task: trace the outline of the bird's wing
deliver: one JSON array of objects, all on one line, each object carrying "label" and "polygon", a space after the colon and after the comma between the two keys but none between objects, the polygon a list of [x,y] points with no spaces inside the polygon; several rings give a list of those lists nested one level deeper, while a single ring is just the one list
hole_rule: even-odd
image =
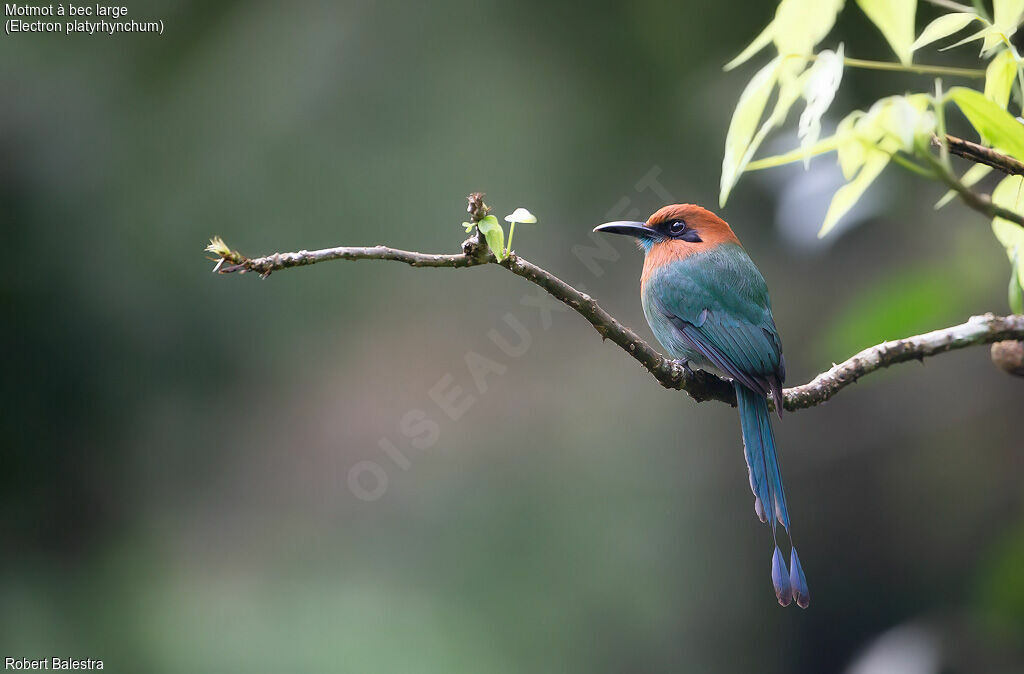
[{"label": "bird's wing", "polygon": [[679,337],[721,371],[747,387],[762,394],[780,389],[784,373],[781,343],[773,321],[766,286],[760,274],[741,248],[736,248],[717,253],[695,255],[674,262],[658,276],[656,304],[676,330]]},{"label": "bird's wing", "polygon": [[683,340],[706,357],[709,362],[724,373],[751,389],[764,395],[774,388],[779,361],[779,355],[775,348],[773,340],[761,330],[725,314],[709,310],[703,325],[699,326],[677,316],[670,316],[669,319]]}]

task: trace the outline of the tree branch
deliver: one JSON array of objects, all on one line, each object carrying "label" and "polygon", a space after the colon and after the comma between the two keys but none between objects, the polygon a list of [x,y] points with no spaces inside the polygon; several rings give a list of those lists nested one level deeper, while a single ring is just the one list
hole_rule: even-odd
[{"label": "tree branch", "polygon": [[[984,164],[1009,175],[1024,175],[1024,163],[988,147],[947,134],[945,138],[949,152],[974,162]],[[932,143],[936,146],[941,146],[941,139],[937,136],[933,136]]]},{"label": "tree branch", "polygon": [[785,409],[794,410],[813,406],[828,400],[840,390],[855,382],[862,376],[889,366],[913,360],[921,361],[925,358],[950,351],[1007,340],[1020,340],[1024,335],[1024,315],[999,316],[990,313],[972,317],[962,324],[894,341],[888,341],[861,351],[847,360],[816,376],[811,382],[785,390]]},{"label": "tree branch", "polygon": [[[701,370],[691,370],[678,361],[664,357],[632,330],[619,322],[591,298],[549,272],[514,254],[499,262],[489,250],[482,236],[477,232],[464,242],[462,254],[427,254],[384,247],[339,247],[249,258],[227,247],[219,237],[212,239],[206,250],[218,256],[214,271],[221,274],[254,272],[265,278],[275,271],[332,260],[392,260],[418,267],[464,268],[489,264],[496,264],[540,287],[587,319],[602,337],[610,340],[643,365],[662,386],[687,392],[695,401],[716,400],[735,406],[736,402],[731,382]],[[1024,340],[1024,316],[1001,317],[987,314],[973,317],[963,324],[874,346],[818,375],[811,382],[784,390],[784,408],[791,411],[812,407],[827,401],[839,391],[874,371],[911,360],[919,360],[945,352],[1009,339]]]},{"label": "tree branch", "polygon": [[966,186],[940,161],[924,148],[921,154],[933,170],[936,176],[951,189],[956,192],[962,201],[971,208],[981,213],[990,219],[999,217],[1024,227],[1024,216],[1018,213],[993,203],[988,195],[978,194]]}]

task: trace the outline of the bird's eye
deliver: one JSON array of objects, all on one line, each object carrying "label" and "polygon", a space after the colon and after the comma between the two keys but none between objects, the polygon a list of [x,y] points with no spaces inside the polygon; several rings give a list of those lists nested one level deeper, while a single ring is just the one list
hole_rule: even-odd
[{"label": "bird's eye", "polygon": [[678,236],[682,234],[686,229],[686,223],[681,220],[677,220],[672,222],[669,226],[668,231],[671,236]]}]

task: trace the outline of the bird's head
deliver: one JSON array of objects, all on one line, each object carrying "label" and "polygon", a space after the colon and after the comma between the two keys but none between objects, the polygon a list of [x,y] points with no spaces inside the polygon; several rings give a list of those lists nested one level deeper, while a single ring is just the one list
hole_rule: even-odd
[{"label": "bird's head", "polygon": [[725,221],[702,207],[692,204],[676,204],[663,207],[651,215],[646,222],[618,221],[603,224],[595,228],[594,232],[603,232],[633,236],[644,251],[649,254],[654,250],[663,250],[681,257],[725,243],[739,243],[738,239]]}]

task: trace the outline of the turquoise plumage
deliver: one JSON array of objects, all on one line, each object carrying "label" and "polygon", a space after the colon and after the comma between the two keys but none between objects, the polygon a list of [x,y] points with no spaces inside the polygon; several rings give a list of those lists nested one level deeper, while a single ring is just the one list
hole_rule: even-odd
[{"label": "turquoise plumage", "polygon": [[736,393],[751,490],[755,498],[755,510],[762,521],[771,523],[775,547],[772,560],[772,578],[778,600],[784,607],[794,600],[803,608],[809,604],[809,592],[796,549],[792,545],[789,569],[778,546],[776,523],[781,524],[792,544],[792,533],[766,397],[772,395],[781,417],[785,364],[765,281],[727,224],[709,212],[695,205],[674,205],[659,210],[645,223],[618,222],[600,226],[597,230],[636,236],[646,254],[640,293],[645,314],[655,336],[671,356],[688,364],[732,379]]}]

